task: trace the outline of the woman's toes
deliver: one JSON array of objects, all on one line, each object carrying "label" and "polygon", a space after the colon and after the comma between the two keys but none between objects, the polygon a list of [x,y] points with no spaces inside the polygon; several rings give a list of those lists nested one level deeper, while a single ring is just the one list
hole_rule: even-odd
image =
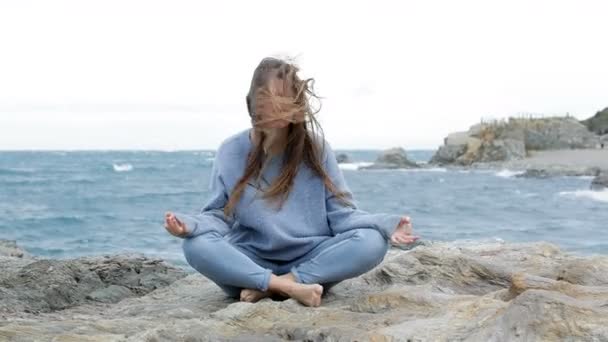
[{"label": "woman's toes", "polygon": [[242,291],[241,289],[240,299],[241,301],[254,303],[268,296],[268,293],[253,289],[243,289]]}]

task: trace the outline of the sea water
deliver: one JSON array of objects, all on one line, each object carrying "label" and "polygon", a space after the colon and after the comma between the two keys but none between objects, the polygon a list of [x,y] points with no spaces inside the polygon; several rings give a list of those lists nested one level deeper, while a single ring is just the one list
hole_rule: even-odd
[{"label": "sea water", "polygon": [[[215,151],[181,151],[171,152],[149,151],[84,151],[72,152],[57,151],[53,152],[0,152],[0,238],[17,240],[19,245],[32,254],[49,258],[69,258],[87,255],[134,252],[161,258],[187,269],[181,246],[182,239],[169,235],[163,226],[163,216],[166,211],[197,213],[204,204]],[[358,166],[369,165],[380,152],[372,150],[342,151],[348,154],[354,162],[341,165],[342,171],[359,207],[369,212],[411,215],[415,231],[422,239],[447,241],[458,240],[523,242],[528,241],[546,241],[554,243],[567,251],[585,254],[608,253],[608,191],[589,191],[590,177],[560,177],[545,179],[517,178],[517,172],[509,170],[486,171],[428,168],[417,170],[359,170]],[[419,162],[427,162],[434,151],[407,151],[410,157]]]}]

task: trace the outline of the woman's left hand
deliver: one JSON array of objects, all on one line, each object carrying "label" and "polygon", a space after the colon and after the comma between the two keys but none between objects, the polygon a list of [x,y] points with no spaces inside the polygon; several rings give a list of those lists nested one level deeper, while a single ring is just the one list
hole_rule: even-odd
[{"label": "woman's left hand", "polygon": [[419,239],[419,236],[414,236],[412,228],[411,220],[409,216],[403,216],[400,221],[396,229],[391,237],[391,242],[395,244],[407,244],[412,243]]}]

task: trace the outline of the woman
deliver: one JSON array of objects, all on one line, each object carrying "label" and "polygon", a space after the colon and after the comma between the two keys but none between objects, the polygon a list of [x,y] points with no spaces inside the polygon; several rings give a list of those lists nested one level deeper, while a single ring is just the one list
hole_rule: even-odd
[{"label": "woman", "polygon": [[320,306],[322,293],[342,280],[358,276],[370,270],[382,261],[389,247],[388,241],[395,243],[412,243],[419,237],[413,236],[409,217],[389,214],[372,214],[359,210],[338,166],[334,153],[325,139],[316,134],[317,122],[310,104],[310,99],[317,98],[312,89],[313,79],[302,80],[297,76],[298,68],[290,62],[274,58],[264,58],[255,70],[246,102],[253,127],[237,133],[225,139],[218,148],[212,169],[210,184],[211,197],[198,215],[191,215],[169,212],[165,213],[165,228],[173,235],[184,238],[183,249],[187,261],[192,267],[222,288],[229,296],[250,302],[255,302],[272,294],[290,297],[307,306]]}]

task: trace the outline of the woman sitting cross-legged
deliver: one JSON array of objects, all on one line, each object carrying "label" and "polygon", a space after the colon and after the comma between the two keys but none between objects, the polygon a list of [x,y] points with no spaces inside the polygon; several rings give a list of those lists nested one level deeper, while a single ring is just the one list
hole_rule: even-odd
[{"label": "woman sitting cross-legged", "polygon": [[255,70],[246,102],[253,127],[227,137],[219,146],[212,167],[210,183],[211,197],[199,213],[194,215],[171,212],[165,213],[165,227],[169,233],[184,239],[183,250],[188,264],[214,282],[230,296],[252,303],[272,294],[293,298],[306,306],[320,306],[323,293],[340,281],[358,276],[371,270],[383,260],[391,242],[408,244],[415,241],[409,217],[391,214],[372,214],[358,208],[346,183],[330,144],[316,131],[320,127],[314,116],[310,101],[317,98],[312,89],[312,79],[302,80],[297,75],[298,69],[294,64],[280,59],[264,58]]}]

